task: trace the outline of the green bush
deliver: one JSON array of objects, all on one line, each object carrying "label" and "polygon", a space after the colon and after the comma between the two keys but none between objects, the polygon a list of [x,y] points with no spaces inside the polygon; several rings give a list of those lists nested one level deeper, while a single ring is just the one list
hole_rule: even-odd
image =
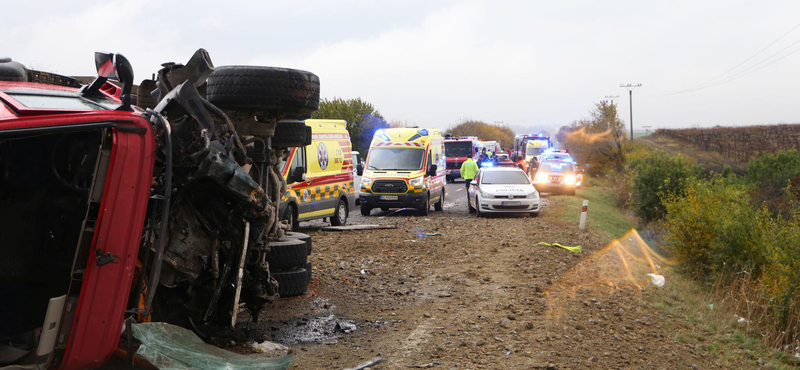
[{"label": "green bush", "polygon": [[790,150],[773,154],[766,153],[750,161],[747,167],[745,179],[754,187],[754,200],[758,205],[763,204],[774,214],[778,215],[785,219],[790,219],[799,212],[800,206],[797,201],[797,196],[800,191],[800,150]]},{"label": "green bush", "polygon": [[750,280],[758,282],[761,293],[775,318],[779,330],[798,330],[788,320],[798,315],[798,298],[800,294],[800,217],[788,220],[774,217],[765,207],[755,208],[752,204],[750,185],[740,179],[717,176],[710,180],[699,180],[686,189],[684,196],[669,196],[663,200],[667,213],[665,223],[668,233],[665,238],[667,247],[695,277],[719,281],[729,281],[746,274]]},{"label": "green bush", "polygon": [[673,196],[680,197],[684,195],[686,189],[696,178],[700,173],[700,167],[695,163],[681,156],[668,154],[658,151],[648,151],[637,153],[629,159],[629,169],[632,174],[631,179],[631,206],[634,213],[645,223],[663,218],[666,212],[662,199]]},{"label": "green bush", "polygon": [[[734,185],[730,182],[718,177],[710,181],[698,181],[688,188],[682,196],[675,194],[665,197],[663,201],[667,215],[665,225],[668,232],[665,241],[671,250],[691,273],[697,277],[704,277],[724,266],[727,258],[720,249],[732,249],[719,244],[720,231],[727,228],[735,229],[745,217],[735,210],[750,210],[746,189]],[[727,239],[734,239],[741,235],[737,234]],[[735,242],[737,246],[741,243]]]},{"label": "green bush", "polygon": [[800,151],[794,149],[773,154],[765,153],[749,162],[746,171],[746,179],[750,182],[761,187],[773,187],[778,189],[782,189],[788,184],[791,179],[800,176]]}]

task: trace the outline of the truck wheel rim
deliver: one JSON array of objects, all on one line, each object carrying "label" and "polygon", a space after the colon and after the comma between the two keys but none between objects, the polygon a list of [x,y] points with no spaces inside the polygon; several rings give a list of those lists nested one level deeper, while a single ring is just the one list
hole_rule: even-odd
[{"label": "truck wheel rim", "polygon": [[344,221],[346,218],[346,212],[344,207],[340,205],[338,211],[338,216],[340,221]]}]

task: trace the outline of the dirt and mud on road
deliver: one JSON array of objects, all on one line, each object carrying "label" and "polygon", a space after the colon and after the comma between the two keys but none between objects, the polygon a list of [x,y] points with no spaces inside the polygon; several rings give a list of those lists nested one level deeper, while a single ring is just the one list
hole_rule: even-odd
[{"label": "dirt and mud on road", "polygon": [[[481,218],[468,214],[462,182],[448,185],[448,203],[444,212],[434,212],[425,217],[413,216],[411,212],[383,212],[366,218],[351,212],[350,224],[363,223],[397,225],[393,230],[330,232],[319,230],[320,222],[303,231],[314,237],[313,270],[316,277],[308,296],[280,300],[264,311],[261,322],[250,325],[246,335],[237,345],[253,339],[266,339],[289,345],[297,356],[291,369],[336,369],[352,367],[371,358],[382,357],[388,360],[375,369],[440,368],[488,369],[499,368],[643,368],[686,369],[706,362],[689,346],[673,342],[665,313],[649,308],[641,300],[653,287],[648,284],[641,293],[630,284],[582,284],[581,269],[572,269],[609,243],[608,236],[580,231],[551,217],[560,197],[543,198],[548,205],[537,219],[526,216]],[[583,247],[581,255],[561,248],[541,246],[538,241]]]}]

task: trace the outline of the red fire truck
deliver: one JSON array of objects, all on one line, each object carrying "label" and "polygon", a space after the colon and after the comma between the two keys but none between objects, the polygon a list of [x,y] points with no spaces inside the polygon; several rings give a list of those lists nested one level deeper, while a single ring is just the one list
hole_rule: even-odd
[{"label": "red fire truck", "polygon": [[446,162],[446,178],[447,182],[453,182],[455,179],[460,178],[460,168],[463,163],[469,156],[476,160],[477,160],[476,150],[479,146],[480,139],[474,136],[456,138],[451,136],[444,139]]}]

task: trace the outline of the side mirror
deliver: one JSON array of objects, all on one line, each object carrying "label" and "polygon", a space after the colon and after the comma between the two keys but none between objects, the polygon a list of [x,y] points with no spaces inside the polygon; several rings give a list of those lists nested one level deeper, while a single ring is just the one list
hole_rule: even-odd
[{"label": "side mirror", "polygon": [[99,92],[108,79],[118,80],[122,85],[122,90],[120,97],[122,104],[117,110],[122,111],[133,111],[131,104],[131,93],[133,85],[133,69],[131,63],[123,56],[119,54],[95,52],[95,62],[97,74],[97,78],[89,85],[85,86],[81,89],[80,94],[85,97],[93,97],[98,98],[104,96]]},{"label": "side mirror", "polygon": [[358,163],[356,167],[356,172],[358,176],[362,176],[363,174],[364,169],[364,165],[362,163]]},{"label": "side mirror", "polygon": [[473,180],[470,182],[470,185],[478,185],[477,181]]},{"label": "side mirror", "polygon": [[430,176],[435,176],[437,172],[437,165],[434,164],[429,167],[428,174]]},{"label": "side mirror", "polygon": [[288,183],[293,183],[300,182],[305,180],[305,168],[303,167],[296,167],[293,172],[289,174]]}]

